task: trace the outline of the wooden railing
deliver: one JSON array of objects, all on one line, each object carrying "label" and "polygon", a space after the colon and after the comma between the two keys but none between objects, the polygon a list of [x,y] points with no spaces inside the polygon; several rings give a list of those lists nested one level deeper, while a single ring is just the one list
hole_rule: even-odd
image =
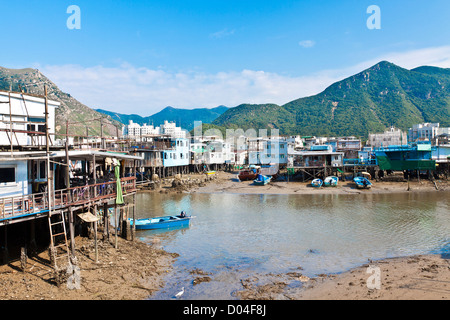
[{"label": "wooden railing", "polygon": [[[67,207],[71,205],[80,205],[94,201],[105,199],[113,199],[116,195],[116,181],[110,181],[89,185],[81,186],[58,190],[54,191],[51,200],[52,209],[59,209]],[[0,198],[0,221],[8,219],[20,217],[26,215],[39,213],[49,210],[48,199],[48,195],[46,191],[43,193],[36,193],[28,195]],[[127,177],[121,179],[122,194],[126,195],[128,193],[136,191],[136,177]]]}]

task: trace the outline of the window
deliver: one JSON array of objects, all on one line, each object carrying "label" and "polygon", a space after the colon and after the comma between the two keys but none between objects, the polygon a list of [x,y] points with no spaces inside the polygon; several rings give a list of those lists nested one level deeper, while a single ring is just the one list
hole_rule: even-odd
[{"label": "window", "polygon": [[15,168],[13,167],[9,167],[7,168],[0,168],[0,183],[16,182],[15,181]]},{"label": "window", "polygon": [[46,161],[40,161],[39,164],[39,174],[38,178],[41,179],[45,179],[46,177]]},{"label": "window", "polygon": [[41,132],[46,132],[45,127],[45,125],[38,125],[38,130],[36,131]]}]

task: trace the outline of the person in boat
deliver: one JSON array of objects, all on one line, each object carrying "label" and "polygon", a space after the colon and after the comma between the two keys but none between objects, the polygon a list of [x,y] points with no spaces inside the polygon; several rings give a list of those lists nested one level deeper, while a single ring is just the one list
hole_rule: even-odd
[{"label": "person in boat", "polygon": [[180,217],[183,218],[187,217],[186,216],[186,212],[185,211],[181,211]]}]

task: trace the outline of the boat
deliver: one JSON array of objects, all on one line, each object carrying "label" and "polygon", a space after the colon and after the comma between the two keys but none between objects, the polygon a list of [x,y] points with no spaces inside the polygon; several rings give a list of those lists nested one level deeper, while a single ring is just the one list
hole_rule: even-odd
[{"label": "boat", "polygon": [[[185,227],[189,226],[190,220],[194,217],[190,216],[186,216],[182,217],[181,215],[175,215],[173,216],[166,216],[151,218],[135,219],[136,223],[135,224],[136,230],[164,229],[175,227]],[[134,220],[130,218],[130,225],[133,226]]]},{"label": "boat", "polygon": [[363,177],[355,177],[353,180],[355,183],[357,187],[357,188],[362,189],[367,188],[371,188],[372,184],[367,178]]},{"label": "boat", "polygon": [[245,170],[241,170],[238,175],[238,179],[241,181],[253,180],[256,179],[258,174],[256,169],[247,169]]},{"label": "boat", "polygon": [[336,187],[338,184],[338,177],[334,176],[329,176],[324,179],[323,185],[326,186]]},{"label": "boat", "polygon": [[254,180],[254,184],[257,185],[264,185],[268,184],[271,180],[271,178],[270,176],[266,176],[264,175],[258,174],[256,179]]},{"label": "boat", "polygon": [[314,178],[311,184],[313,187],[317,187],[317,188],[322,186],[323,182],[321,179],[317,178],[315,180]]},{"label": "boat", "polygon": [[216,173],[216,171],[206,171],[205,174],[208,175],[212,175]]}]

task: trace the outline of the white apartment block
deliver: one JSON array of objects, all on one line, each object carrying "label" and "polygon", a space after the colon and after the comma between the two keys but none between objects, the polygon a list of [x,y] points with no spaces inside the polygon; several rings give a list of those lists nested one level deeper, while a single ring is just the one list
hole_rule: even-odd
[{"label": "white apartment block", "polygon": [[442,134],[450,134],[450,128],[446,127],[440,127],[440,123],[423,123],[421,124],[417,124],[413,125],[413,127],[409,129],[408,136],[410,142],[425,141],[429,141],[434,145],[438,136]]},{"label": "white apartment block", "polygon": [[186,131],[181,128],[176,126],[176,123],[165,120],[163,125],[160,126],[160,133],[164,135],[169,135],[174,138],[186,138]]},{"label": "white apartment block", "polygon": [[168,135],[173,138],[186,138],[186,131],[179,127],[173,122],[164,121],[164,124],[156,127],[152,125],[146,125],[148,124],[141,125],[130,120],[128,125],[123,126],[123,136],[128,137],[142,137],[154,135]]}]

